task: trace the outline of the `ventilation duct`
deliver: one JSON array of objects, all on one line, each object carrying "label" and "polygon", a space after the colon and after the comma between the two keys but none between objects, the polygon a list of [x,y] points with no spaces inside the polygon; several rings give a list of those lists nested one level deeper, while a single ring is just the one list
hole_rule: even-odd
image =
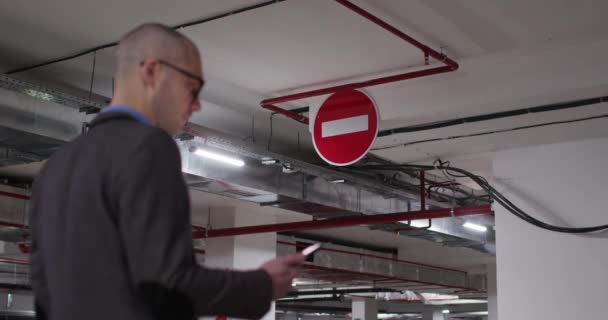
[{"label": "ventilation duct", "polygon": [[[351,215],[405,212],[420,205],[420,197],[414,185],[394,186],[376,177],[350,173],[319,165],[271,152],[265,148],[232,136],[190,123],[186,134],[177,142],[182,156],[184,176],[190,188],[257,203],[264,206],[272,206],[312,215],[318,218],[332,218]],[[8,134],[6,141],[0,143],[0,163],[9,164],[37,161],[46,157],[65,141],[71,140],[80,133],[84,124],[93,118],[86,112],[103,107],[107,98],[95,96],[88,99],[1,75],[0,82],[0,131]],[[418,237],[451,245],[460,245],[488,251],[485,243],[493,243],[493,230],[484,235],[462,231],[460,220],[452,219],[433,221],[432,227],[418,231],[399,231],[400,234]],[[220,162],[198,156],[191,151],[200,148],[228,156],[237,157],[246,162],[244,167],[228,166]],[[449,201],[426,199],[427,208],[443,208],[450,207]],[[384,229],[393,232],[392,225]],[[486,225],[493,225],[493,221],[486,221]]]},{"label": "ventilation duct", "polygon": [[88,121],[91,117],[79,112],[80,108],[100,107],[103,105],[99,99],[92,101],[59,91],[6,76],[0,75],[0,126],[0,134],[2,138],[0,142],[0,165],[8,165],[32,162],[47,158],[53,151],[63,143],[72,139],[80,133],[84,122]]}]

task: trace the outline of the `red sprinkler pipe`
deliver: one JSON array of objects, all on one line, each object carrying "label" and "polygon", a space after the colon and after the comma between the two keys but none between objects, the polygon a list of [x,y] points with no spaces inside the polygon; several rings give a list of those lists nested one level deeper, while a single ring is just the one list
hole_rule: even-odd
[{"label": "red sprinkler pipe", "polygon": [[29,200],[31,196],[19,194],[10,192],[0,191],[0,195],[12,198],[25,200]]},{"label": "red sprinkler pipe", "polygon": [[322,95],[328,94],[343,90],[351,90],[383,84],[428,76],[457,70],[459,66],[457,62],[449,58],[444,54],[437,51],[423,44],[361,8],[346,0],[335,0],[335,1],[367,19],[408,43],[418,48],[424,53],[425,63],[427,62],[429,56],[445,64],[444,66],[379,78],[361,82],[353,83],[288,95],[264,100],[260,103],[262,107],[276,113],[281,114],[302,123],[308,124],[309,120],[308,118],[295,112],[278,107],[275,104],[287,102]]},{"label": "red sprinkler pipe", "polygon": [[30,228],[27,225],[16,223],[4,221],[0,221],[0,227],[12,227],[17,228],[26,229]]},{"label": "red sprinkler pipe", "polygon": [[14,258],[6,257],[0,257],[0,263],[5,263],[23,265],[29,265],[31,261],[27,260]]},{"label": "red sprinkler pipe", "polygon": [[359,7],[346,0],[334,0],[359,14],[405,41],[421,50],[424,54],[432,57],[442,62],[443,62],[454,70],[458,69],[459,66],[457,62],[449,58],[445,55],[423,44],[373,15]]},{"label": "red sprinkler pipe", "polygon": [[480,214],[493,214],[491,206],[487,205],[483,206],[454,208],[452,213],[452,209],[448,208],[387,214],[370,215],[321,220],[299,222],[251,226],[201,231],[193,231],[193,238],[210,238],[274,232],[281,232],[305,230],[312,230],[376,224],[380,224],[396,222],[400,221],[423,220],[456,216],[462,216]]}]

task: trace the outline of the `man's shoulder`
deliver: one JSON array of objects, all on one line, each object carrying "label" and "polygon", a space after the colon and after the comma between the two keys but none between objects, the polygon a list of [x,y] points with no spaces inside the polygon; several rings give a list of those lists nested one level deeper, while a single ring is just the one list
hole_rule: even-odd
[{"label": "man's shoulder", "polygon": [[163,130],[155,127],[132,121],[117,121],[108,125],[104,128],[100,127],[96,133],[89,132],[96,135],[92,140],[109,146],[112,153],[120,152],[126,158],[131,158],[135,155],[160,156],[163,160],[168,157],[175,158],[179,157],[179,149],[173,137]]},{"label": "man's shoulder", "polygon": [[133,121],[122,121],[118,120],[95,127],[71,141],[66,143],[53,154],[47,162],[45,166],[62,166],[70,162],[76,161],[82,163],[82,161],[94,163],[99,168],[105,163],[126,161],[132,154],[148,150],[159,150],[179,152],[175,143],[172,137],[164,131],[158,128]]},{"label": "man's shoulder", "polygon": [[121,148],[130,149],[137,148],[144,144],[148,146],[168,145],[175,144],[172,137],[162,129],[135,121],[128,119],[120,119],[111,122],[105,123],[91,129],[88,133],[83,135],[79,144],[108,144],[114,148]]},{"label": "man's shoulder", "polygon": [[87,134],[83,135],[83,138],[87,138],[87,136],[93,137],[97,135],[105,137],[117,137],[128,140],[147,139],[151,137],[155,137],[159,139],[166,138],[170,138],[170,136],[164,131],[156,127],[138,122],[127,118],[123,118],[121,119],[117,119],[110,122],[104,123],[101,124],[92,128]]}]

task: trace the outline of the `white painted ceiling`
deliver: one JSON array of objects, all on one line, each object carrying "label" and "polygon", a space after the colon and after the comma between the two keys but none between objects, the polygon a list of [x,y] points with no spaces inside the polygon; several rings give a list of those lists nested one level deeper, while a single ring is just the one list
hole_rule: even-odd
[{"label": "white painted ceiling", "polygon": [[[608,93],[608,80],[603,76],[608,68],[601,60],[608,52],[608,21],[604,16],[608,3],[600,0],[567,1],[555,0],[523,1],[443,0],[353,0],[359,5],[432,47],[445,52],[462,65],[458,72],[374,87],[366,89],[379,105],[383,129],[525,107]],[[221,119],[222,108],[234,109],[243,114],[268,114],[257,105],[264,98],[339,83],[410,70],[422,64],[422,53],[332,0],[289,0],[182,30],[196,42],[203,52],[206,74],[210,81],[203,98],[219,108],[205,111],[195,118],[196,122],[207,124],[206,119]],[[0,70],[36,63],[116,40],[128,29],[144,21],[159,21],[173,25],[263,2],[239,0],[123,1],[113,0],[103,2],[60,0],[51,2],[0,2]],[[411,150],[396,149],[377,153],[394,161],[415,161],[543,143],[608,135],[601,119],[594,123],[569,125],[446,142],[422,144]],[[601,113],[603,108],[595,108],[591,111],[568,111],[535,118],[526,116],[455,128],[382,138],[377,141],[375,147],[445,135],[479,132],[497,127],[511,127],[519,124]],[[92,59],[90,55],[20,75],[88,90]],[[111,49],[98,53],[94,92],[111,96]],[[303,126],[284,120],[279,126],[290,128]],[[227,121],[225,126],[241,126],[249,121]],[[296,101],[291,105],[307,105],[315,100]],[[287,137],[287,142],[296,142],[294,135]]]},{"label": "white painted ceiling", "polygon": [[[600,0],[497,0],[352,0],[357,4],[437,50],[442,50],[461,64],[457,72],[365,89],[379,105],[383,128],[392,128],[608,94],[608,65],[603,60],[608,54],[608,20],[605,16],[608,2]],[[210,80],[203,97],[211,106],[193,119],[196,123],[210,124],[244,136],[251,116],[266,118],[269,114],[259,108],[259,101],[265,98],[420,68],[422,54],[381,29],[330,0],[289,0],[258,9],[182,30],[196,42],[202,51],[206,76]],[[108,1],[57,0],[53,1],[0,1],[0,72],[58,57],[116,40],[127,30],[144,21],[158,21],[174,25],[263,2],[250,0],[156,0]],[[468,155],[509,148],[608,135],[606,119],[587,122],[555,126],[487,136],[421,144],[375,152],[397,162],[424,161],[438,157],[458,157],[473,170],[490,171],[487,158]],[[423,132],[390,136],[378,140],[374,147],[573,118],[606,113],[606,103],[581,109],[525,116]],[[28,72],[19,76],[88,90],[92,59],[91,55]],[[94,92],[111,96],[111,49],[98,52]],[[296,143],[296,130],[306,134],[306,127],[288,120],[280,120],[275,130],[283,130],[282,141]],[[335,232],[353,240],[389,243],[388,235],[374,236],[356,229]],[[306,105],[315,100],[296,101],[293,105]],[[199,195],[195,201],[209,201],[207,197]]]}]

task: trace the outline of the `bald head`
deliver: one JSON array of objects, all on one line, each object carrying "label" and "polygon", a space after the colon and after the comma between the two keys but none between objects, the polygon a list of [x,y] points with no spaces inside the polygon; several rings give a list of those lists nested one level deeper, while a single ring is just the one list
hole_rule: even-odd
[{"label": "bald head", "polygon": [[157,23],[147,23],[137,27],[125,35],[119,42],[115,55],[115,76],[118,81],[122,79],[127,78],[136,70],[138,65],[145,59],[152,57],[169,61],[189,61],[193,59],[200,59],[198,56],[198,51],[192,41],[180,33],[165,25]]},{"label": "bald head", "polygon": [[140,112],[156,126],[172,134],[178,133],[188,121],[192,114],[201,110],[199,94],[204,83],[201,61],[198,49],[192,41],[180,33],[164,25],[155,23],[148,23],[140,26],[126,34],[120,41],[116,50],[114,94],[112,100],[112,105],[126,105]]}]

